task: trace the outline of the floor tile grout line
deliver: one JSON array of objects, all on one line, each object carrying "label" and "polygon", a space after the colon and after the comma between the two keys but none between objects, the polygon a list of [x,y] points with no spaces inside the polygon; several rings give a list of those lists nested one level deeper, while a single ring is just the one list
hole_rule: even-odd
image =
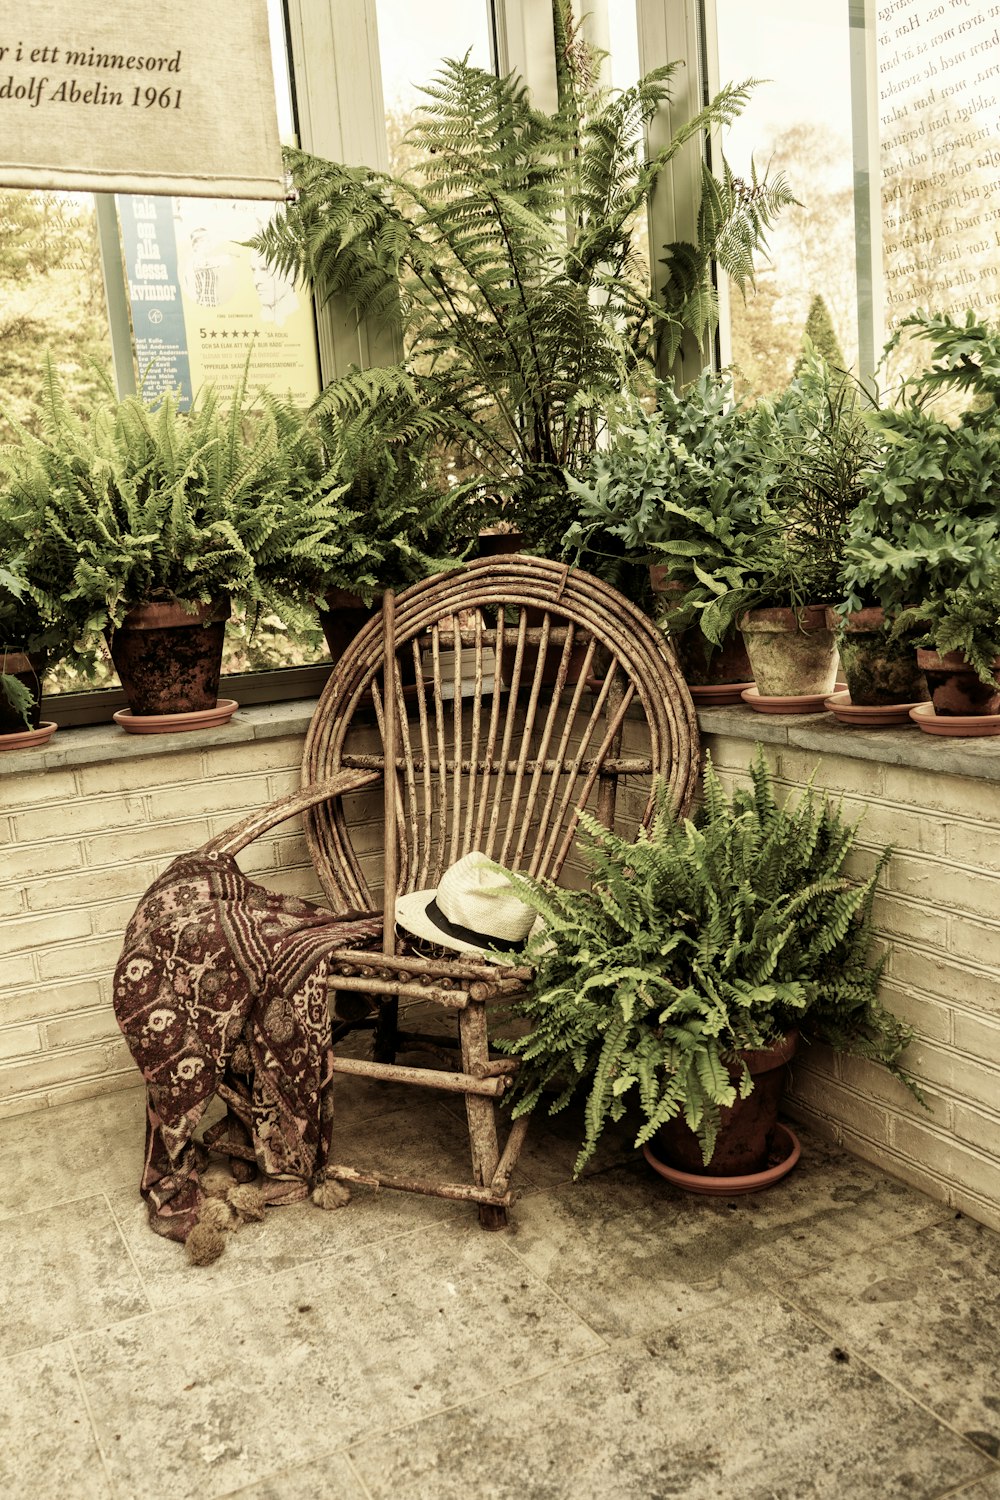
[{"label": "floor tile grout line", "polygon": [[365,1500],[375,1500],[371,1492],[360,1473],[349,1449],[343,1449],[342,1455]]},{"label": "floor tile grout line", "polygon": [[105,1192],[103,1196],[112,1220],[115,1225],[118,1235],[137,1277],[148,1305],[149,1311],[155,1311],[146,1281],[132,1251],[121,1223],[111,1202],[109,1194]]},{"label": "floor tile grout line", "polygon": [[[969,1451],[975,1454],[989,1466],[983,1473],[963,1483],[971,1485],[1000,1471],[988,1453],[970,1440],[964,1432],[917,1395],[902,1385],[898,1379],[880,1367],[870,1355],[851,1347],[850,1358],[862,1364],[913,1404],[930,1416],[940,1425],[957,1437]],[[800,1305],[793,1297],[771,1292],[777,1299],[803,1317],[827,1337],[840,1341],[844,1336],[842,1332],[827,1325],[810,1310]]]},{"label": "floor tile grout line", "polygon": [[[0,1212],[0,1229],[5,1225],[13,1224],[18,1220],[32,1215],[70,1207],[95,1199],[103,1198],[108,1202],[108,1193],[115,1190],[96,1185],[94,1191],[81,1193],[73,1197],[59,1198],[42,1203],[38,1203],[9,1214]],[[126,1184],[121,1184],[123,1190]]]},{"label": "floor tile grout line", "polygon": [[114,1500],[117,1491],[101,1441],[87,1389],[79,1365],[71,1337],[65,1340],[76,1377],[87,1418],[104,1475],[107,1482],[109,1496]]},{"label": "floor tile grout line", "polygon": [[[147,1311],[87,1329],[77,1329],[60,1340],[49,1340],[50,1343],[67,1341],[75,1338],[110,1332],[129,1326],[151,1316],[162,1316],[176,1306],[178,1301],[189,1302],[213,1296],[223,1296],[247,1286],[269,1280],[276,1283],[283,1276],[296,1274],[335,1258],[336,1254],[346,1255],[355,1252],[363,1252],[410,1236],[419,1234],[449,1221],[442,1217],[379,1239],[355,1244],[347,1249],[327,1255],[314,1255],[278,1269],[264,1269],[223,1286],[213,1284],[194,1289],[187,1287],[178,1293],[178,1297],[162,1304],[152,1303]],[[196,1280],[198,1268],[190,1266],[192,1280]]]}]

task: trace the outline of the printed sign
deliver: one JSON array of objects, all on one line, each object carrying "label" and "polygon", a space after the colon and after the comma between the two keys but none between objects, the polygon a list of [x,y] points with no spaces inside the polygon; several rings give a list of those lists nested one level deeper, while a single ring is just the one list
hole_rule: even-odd
[{"label": "printed sign", "polygon": [[30,0],[0,0],[0,186],[13,187],[280,199],[285,193],[272,73],[266,0],[173,0],[163,5],[123,5],[120,0]]},{"label": "printed sign", "polygon": [[137,361],[144,397],[154,398],[168,389],[176,389],[185,408],[202,385],[211,382],[225,399],[246,371],[251,390],[263,387],[306,406],[319,394],[320,380],[311,297],[287,278],[273,272],[244,242],[266,224],[273,210],[266,206],[239,200],[215,201],[202,198],[160,198],[149,196],[121,196],[118,201]]}]

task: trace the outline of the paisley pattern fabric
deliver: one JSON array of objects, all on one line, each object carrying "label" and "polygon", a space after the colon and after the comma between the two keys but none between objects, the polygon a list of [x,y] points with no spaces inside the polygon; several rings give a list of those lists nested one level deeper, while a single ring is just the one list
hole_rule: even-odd
[{"label": "paisley pattern fabric", "polygon": [[205,1136],[220,1148],[253,1161],[270,1178],[287,1180],[285,1199],[303,1195],[328,1158],[332,1121],[331,1024],[327,999],[327,953],[333,947],[364,946],[381,936],[381,917],[361,914],[336,916],[300,900],[268,891],[244,877],[231,856],[199,853],[178,857],[145,894],[128,927],[114,982],[114,1012],[147,1087],[146,1153],[140,1187],[156,1233],[184,1241],[197,1220],[202,1200],[197,1169],[205,1154],[193,1134],[216,1093],[227,1103],[227,1118]]}]

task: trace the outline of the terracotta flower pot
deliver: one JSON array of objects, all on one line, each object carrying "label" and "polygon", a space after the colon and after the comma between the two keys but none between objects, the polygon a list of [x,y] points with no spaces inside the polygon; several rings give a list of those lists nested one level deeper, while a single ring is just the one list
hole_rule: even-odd
[{"label": "terracotta flower pot", "polygon": [[802,695],[828,695],[833,692],[837,678],[838,659],[835,632],[827,625],[825,606],[811,605],[796,610],[785,607],[764,608],[748,611],[738,623],[745,640],[756,685],[761,697],[786,698]]},{"label": "terracotta flower pot", "polygon": [[213,708],[217,701],[226,621],[229,615],[229,601],[215,601],[185,609],[180,601],[145,603],[128,611],[121,626],[107,635],[112,658],[133,716],[191,713]]},{"label": "terracotta flower pot", "polygon": [[[708,1165],[704,1163],[699,1139],[680,1116],[661,1127],[657,1137],[657,1155],[671,1167],[696,1176],[735,1177],[758,1173],[766,1168],[787,1075],[787,1065],[796,1051],[799,1033],[793,1029],[770,1048],[741,1052],[739,1056],[751,1073],[754,1087],[746,1098],[737,1098],[732,1106],[722,1108],[720,1126],[712,1159]],[[729,1069],[731,1080],[737,1084],[741,1075],[738,1065],[732,1064]]]},{"label": "terracotta flower pot", "polygon": [[912,646],[904,639],[890,642],[886,629],[884,611],[878,607],[868,607],[843,617],[828,607],[826,614],[828,627],[839,633],[839,655],[852,706],[884,706],[922,702],[928,698],[927,682],[915,659]]},{"label": "terracotta flower pot", "polygon": [[0,673],[16,678],[32,695],[33,700],[27,724],[7,701],[6,695],[0,692],[0,735],[21,735],[28,731],[37,731],[41,721],[41,679],[46,663],[45,653],[2,650],[0,654]]},{"label": "terracotta flower pot", "polygon": [[[716,647],[706,639],[698,625],[671,634],[677,653],[677,658],[686,681],[691,688],[730,685],[746,686],[752,679],[752,671],[743,636],[734,628],[724,639],[721,647]],[[666,566],[662,564],[649,564],[651,591],[661,598],[663,610],[668,623],[671,610],[671,596],[680,596],[685,590],[682,583],[668,579]]]},{"label": "terracotta flower pot", "polygon": [[984,683],[961,651],[941,655],[934,650],[916,649],[917,664],[924,671],[936,717],[1000,715],[1000,657],[993,664],[993,672],[996,682],[993,688]]},{"label": "terracotta flower pot", "polygon": [[366,605],[360,595],[344,589],[329,589],[325,597],[325,608],[318,609],[318,616],[331,659],[335,663],[339,661],[349,644],[378,609],[377,603]]}]

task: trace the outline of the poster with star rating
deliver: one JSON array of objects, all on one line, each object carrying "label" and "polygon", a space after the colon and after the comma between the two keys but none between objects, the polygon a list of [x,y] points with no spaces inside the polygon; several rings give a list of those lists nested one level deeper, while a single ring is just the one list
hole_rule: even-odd
[{"label": "poster with star rating", "polygon": [[320,384],[313,306],[308,292],[272,270],[245,242],[271,217],[272,207],[244,200],[127,198],[119,198],[119,212],[129,285],[136,353],[145,395],[154,397],[169,387],[178,390],[186,407],[202,385],[212,382],[225,399],[247,370],[251,389],[263,387],[305,405],[316,399]]}]

